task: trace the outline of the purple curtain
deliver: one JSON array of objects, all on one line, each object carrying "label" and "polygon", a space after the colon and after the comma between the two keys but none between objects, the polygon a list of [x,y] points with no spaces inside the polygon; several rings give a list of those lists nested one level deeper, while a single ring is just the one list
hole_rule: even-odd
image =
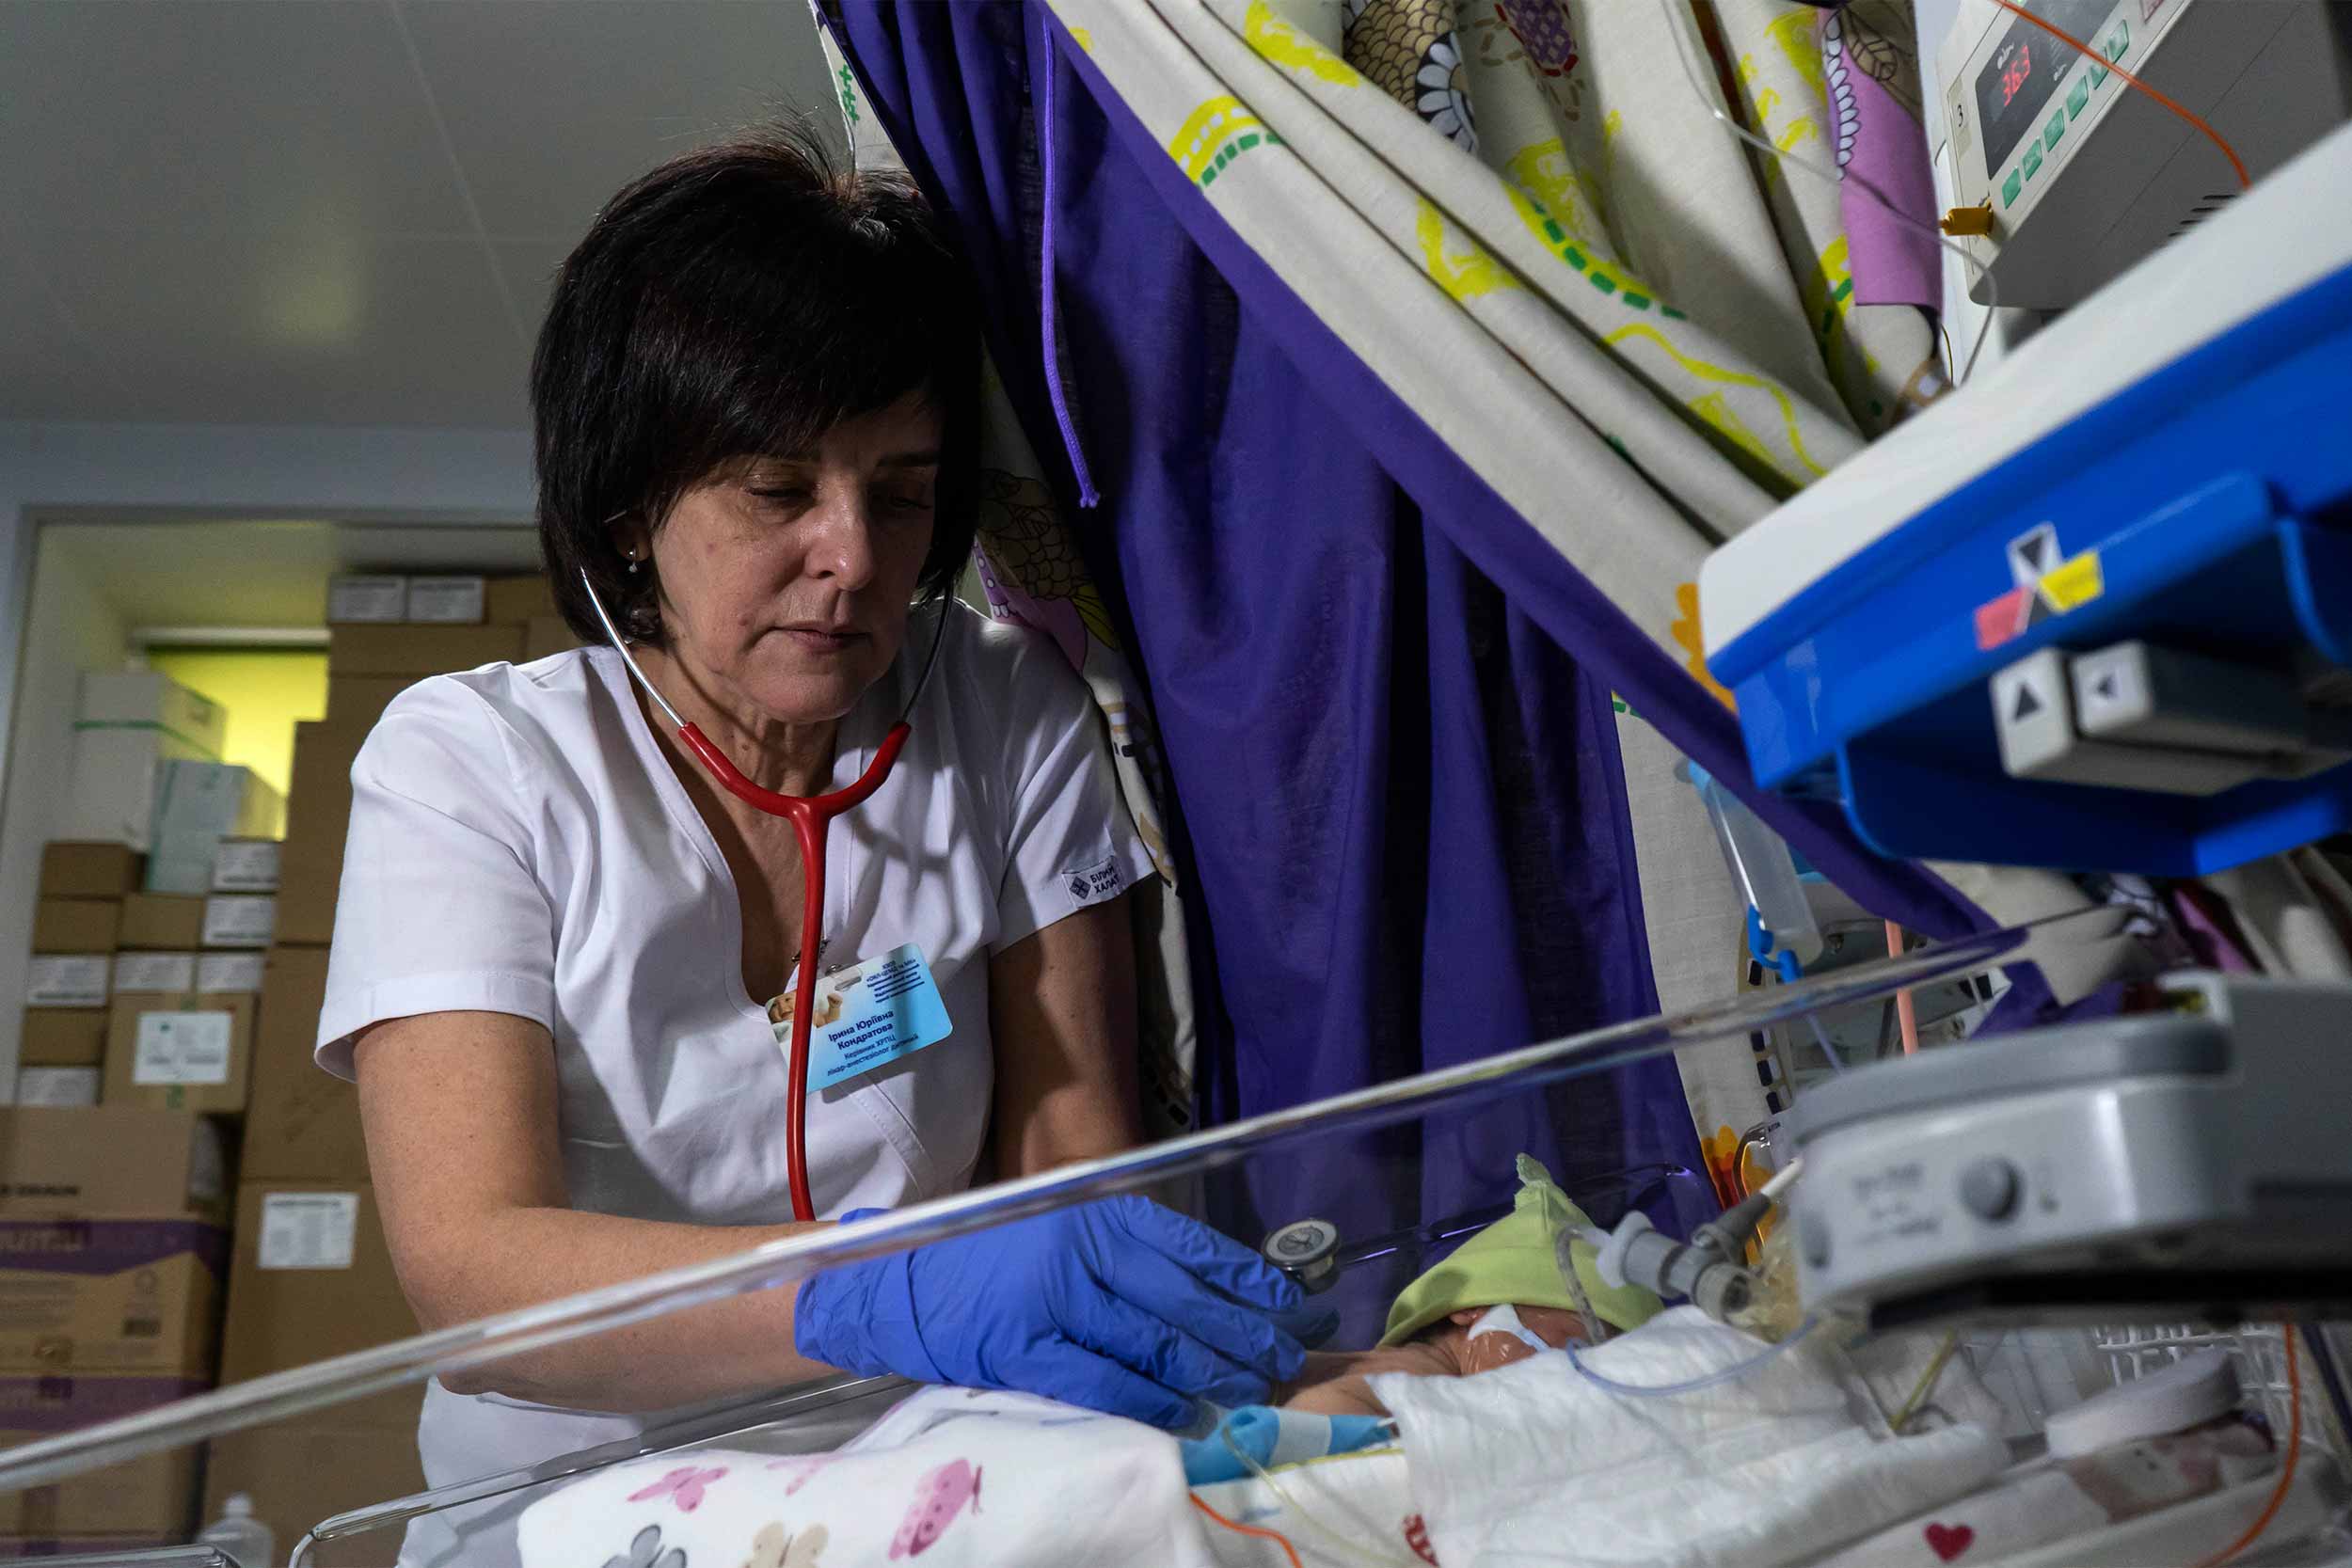
[{"label": "purple curtain", "polygon": [[[1732,721],[1389,393],[1233,235],[1039,4],[826,0],[834,32],[909,167],[957,226],[985,297],[993,355],[1040,453],[1063,452],[1040,332],[1041,252],[1052,255],[1068,415],[1102,503],[1070,515],[1141,676],[1165,747],[1199,992],[1200,1110],[1217,1122],[1656,1011],[1611,702],[1613,689],[1716,775],[1743,785],[1745,764]],[[1459,1212],[1509,1196],[1514,1153],[1543,1155],[1570,1185],[1625,1167],[1703,1168],[1676,1068],[1663,1058],[1243,1173],[1223,1217],[1238,1233],[1319,1211],[1349,1231]],[[1766,812],[1818,867],[1874,907],[1929,933],[1955,934],[1981,922],[1940,882],[1868,856],[1832,810],[1766,800]],[[1705,1181],[1671,1179],[1652,1203],[1685,1225],[1709,1204]]]}]

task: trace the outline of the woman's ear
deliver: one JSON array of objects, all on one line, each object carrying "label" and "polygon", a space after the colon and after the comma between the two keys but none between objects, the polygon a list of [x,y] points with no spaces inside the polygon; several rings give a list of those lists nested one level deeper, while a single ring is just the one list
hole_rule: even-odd
[{"label": "woman's ear", "polygon": [[629,518],[615,522],[612,530],[613,546],[633,570],[637,570],[651,560],[650,531],[640,522]]}]

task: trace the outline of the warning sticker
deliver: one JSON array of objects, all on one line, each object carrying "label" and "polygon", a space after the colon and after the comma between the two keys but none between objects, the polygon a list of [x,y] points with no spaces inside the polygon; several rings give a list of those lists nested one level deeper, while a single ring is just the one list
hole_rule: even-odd
[{"label": "warning sticker", "polygon": [[1977,607],[1973,614],[1976,647],[1984,652],[2004,645],[2044,619],[2080,608],[2102,596],[2105,581],[2097,550],[2087,550],[2070,559],[2061,557],[2055,525],[2045,522],[2009,542],[2006,557],[2013,587]]},{"label": "warning sticker", "polygon": [[262,1196],[258,1262],[262,1270],[342,1270],[353,1267],[359,1196],[354,1193],[273,1193]]},{"label": "warning sticker", "polygon": [[2090,551],[2070,560],[2040,579],[2039,588],[2058,611],[2071,610],[2100,597],[2104,589],[2102,569],[2097,552]]}]

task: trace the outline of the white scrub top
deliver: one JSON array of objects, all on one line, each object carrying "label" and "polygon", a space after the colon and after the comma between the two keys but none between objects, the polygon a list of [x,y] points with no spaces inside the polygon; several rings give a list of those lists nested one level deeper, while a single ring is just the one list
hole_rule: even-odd
[{"label": "white scrub top", "polygon": [[[744,991],[740,911],[731,871],[646,720],[617,652],[599,647],[426,680],[394,699],[353,767],[353,807],[317,1053],[324,1068],[351,1077],[351,1035],[376,1021],[447,1010],[503,1011],[543,1023],[553,1037],[564,1174],[575,1209],[711,1226],[776,1224],[791,1219],[785,1158],[786,1068],[763,998]],[[866,802],[830,825],[822,964],[830,969],[914,942],[929,960],[951,1029],[937,1044],[809,1096],[806,1147],[817,1212],[915,1202],[964,1188],[982,1151],[993,1077],[987,958],[1079,909],[1118,895],[1152,868],[1121,802],[1091,697],[1048,641],[953,605],[914,613],[899,660],[841,723],[832,789],[854,783],[905,702],[940,613],[948,616],[935,673],[910,719],[913,733],[890,778]],[[430,1387],[419,1433],[424,1471],[435,1486],[473,1479],[634,1433],[662,1417],[603,1417],[449,1392]],[[401,1562],[513,1563],[512,1507],[420,1519]]]}]

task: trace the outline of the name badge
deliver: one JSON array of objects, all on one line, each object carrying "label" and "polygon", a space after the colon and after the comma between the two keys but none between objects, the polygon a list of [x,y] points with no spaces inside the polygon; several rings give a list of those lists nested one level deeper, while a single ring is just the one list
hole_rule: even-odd
[{"label": "name badge", "polygon": [[[916,945],[910,943],[818,976],[812,1014],[808,1087],[814,1091],[889,1064],[948,1037],[951,1023],[927,962]],[[768,1014],[779,1050],[789,1052],[795,981],[769,1004]]]}]

